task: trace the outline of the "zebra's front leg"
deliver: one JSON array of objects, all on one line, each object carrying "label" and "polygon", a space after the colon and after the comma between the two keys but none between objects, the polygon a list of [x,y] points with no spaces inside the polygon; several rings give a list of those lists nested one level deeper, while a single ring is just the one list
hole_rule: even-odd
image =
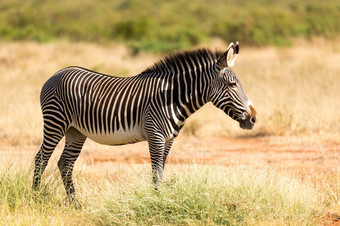
[{"label": "zebra's front leg", "polygon": [[152,167],[153,181],[157,190],[158,183],[162,180],[163,174],[164,151],[165,145],[165,140],[163,136],[159,134],[157,135],[153,135],[153,136],[149,138],[148,143],[149,141],[149,147],[151,162]]},{"label": "zebra's front leg", "polygon": [[169,152],[172,146],[174,140],[173,139],[168,141],[165,143],[165,145],[163,157],[163,171],[164,169],[166,160]]}]

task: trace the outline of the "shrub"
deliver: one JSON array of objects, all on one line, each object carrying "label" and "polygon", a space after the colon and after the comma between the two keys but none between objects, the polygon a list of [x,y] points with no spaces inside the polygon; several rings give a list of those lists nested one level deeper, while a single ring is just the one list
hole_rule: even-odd
[{"label": "shrub", "polygon": [[[340,2],[332,0],[328,0],[321,3],[315,0],[304,2],[286,1],[282,2],[277,0],[272,1],[258,0],[249,2],[232,0],[227,2],[215,0],[209,2],[201,0],[177,1],[170,2],[162,0],[156,2],[131,0],[129,1],[115,0],[100,2],[90,0],[84,1],[77,0],[69,2],[57,2],[49,0],[45,1],[29,0],[23,2],[18,0],[5,0],[0,3],[0,38],[8,40],[26,40],[47,41],[55,39],[65,38],[74,41],[103,41],[114,40],[122,42],[134,43],[131,48],[159,52],[176,49],[189,48],[213,37],[218,37],[224,40],[238,40],[244,44],[253,45],[289,45],[293,37],[301,37],[322,36],[331,38],[340,34],[340,26],[337,22],[340,15]],[[166,47],[158,47],[163,44]]]}]

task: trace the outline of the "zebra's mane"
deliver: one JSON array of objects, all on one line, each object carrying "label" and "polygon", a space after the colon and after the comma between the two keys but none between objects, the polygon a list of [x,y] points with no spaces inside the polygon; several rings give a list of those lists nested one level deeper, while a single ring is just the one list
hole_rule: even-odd
[{"label": "zebra's mane", "polygon": [[151,73],[161,73],[167,71],[172,71],[177,70],[176,67],[181,68],[180,64],[184,65],[187,61],[192,67],[200,67],[204,66],[211,65],[218,60],[223,53],[222,51],[212,51],[206,48],[202,48],[202,49],[183,51],[168,55],[143,71],[142,74]]}]

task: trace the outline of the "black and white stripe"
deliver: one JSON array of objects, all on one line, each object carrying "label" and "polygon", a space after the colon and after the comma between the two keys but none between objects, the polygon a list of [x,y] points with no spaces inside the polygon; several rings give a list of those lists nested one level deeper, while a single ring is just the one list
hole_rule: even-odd
[{"label": "black and white stripe", "polygon": [[41,92],[41,104],[44,122],[44,134],[43,143],[35,158],[34,188],[38,189],[41,176],[54,149],[62,137],[66,136],[66,144],[62,155],[58,163],[67,194],[72,198],[75,192],[72,180],[72,171],[75,162],[87,137],[99,143],[111,145],[119,145],[148,140],[152,166],[155,182],[161,179],[165,161],[174,139],[178,134],[187,118],[205,104],[210,101],[240,123],[241,127],[243,122],[245,128],[251,128],[255,121],[255,111],[245,94],[237,77],[228,65],[235,60],[239,47],[231,44],[226,52],[215,52],[205,49],[182,52],[166,57],[136,76],[123,78],[106,75],[78,67],[69,67],[61,70],[51,77],[44,85]]}]

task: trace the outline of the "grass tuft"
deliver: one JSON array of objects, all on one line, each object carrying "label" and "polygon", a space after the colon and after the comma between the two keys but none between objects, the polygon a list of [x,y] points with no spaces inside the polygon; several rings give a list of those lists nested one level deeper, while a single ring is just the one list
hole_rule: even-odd
[{"label": "grass tuft", "polygon": [[95,195],[88,202],[89,208],[98,210],[92,213],[92,218],[95,222],[103,224],[158,224],[163,225],[192,224],[196,225],[209,224],[237,225],[258,222],[273,222],[283,224],[310,224],[317,221],[315,217],[321,213],[322,207],[318,202],[318,194],[310,187],[297,180],[285,177],[268,169],[243,168],[239,167],[234,168],[212,167],[192,165],[194,167],[183,167],[165,178],[157,192],[150,183],[149,175],[144,175],[127,183],[105,183],[100,193],[101,202],[98,202],[99,194]]}]

